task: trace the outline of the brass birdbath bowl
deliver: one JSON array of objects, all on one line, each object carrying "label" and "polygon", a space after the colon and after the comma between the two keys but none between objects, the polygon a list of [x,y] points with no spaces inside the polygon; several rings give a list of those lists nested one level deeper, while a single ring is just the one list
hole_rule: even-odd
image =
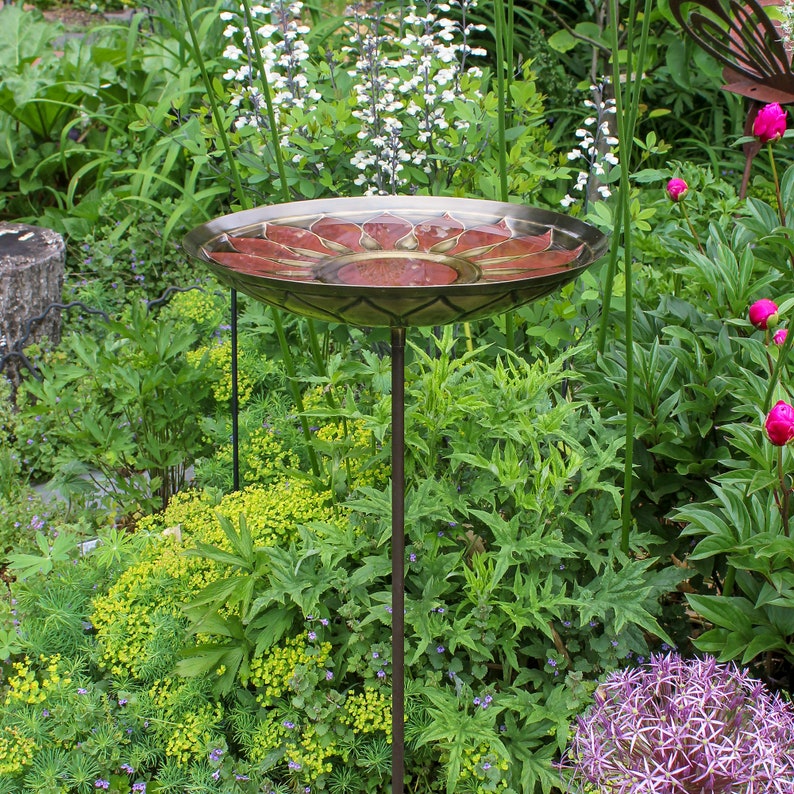
[{"label": "brass birdbath bowl", "polygon": [[516,308],[544,296],[570,282],[604,253],[608,239],[592,226],[559,213],[503,202],[441,197],[372,197],[313,200],[261,207],[220,217],[191,230],[182,243],[188,254],[211,269],[222,282],[262,302],[310,318],[365,327],[391,328],[392,376],[392,794],[404,791],[404,348],[406,327],[438,325],[481,319]]}]

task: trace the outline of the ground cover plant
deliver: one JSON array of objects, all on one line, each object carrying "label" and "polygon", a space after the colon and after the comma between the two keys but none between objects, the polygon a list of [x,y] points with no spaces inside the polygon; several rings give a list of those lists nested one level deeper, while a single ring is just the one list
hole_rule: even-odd
[{"label": "ground cover plant", "polygon": [[[56,50],[59,29],[16,7],[0,9],[4,32],[22,42],[0,82],[0,135],[20,141],[0,163],[3,216],[58,227],[70,245],[63,343],[26,350],[31,366],[15,401],[0,404],[0,526],[6,593],[0,608],[0,792],[385,792],[390,781],[390,370],[387,333],[283,317],[241,296],[233,318],[228,294],[185,262],[177,244],[184,228],[224,212],[275,200],[404,192],[506,198],[576,213],[612,234],[611,257],[558,294],[491,321],[410,331],[407,355],[407,787],[438,792],[561,792],[587,778],[594,791],[642,791],[649,779],[610,771],[603,738],[617,725],[602,680],[635,697],[654,675],[718,670],[730,687],[757,677],[752,701],[735,705],[739,722],[769,701],[782,719],[773,740],[791,744],[788,701],[794,686],[791,503],[794,424],[789,371],[794,171],[785,109],[768,105],[752,126],[760,151],[747,199],[739,199],[740,145],[741,113],[719,90],[719,70],[700,53],[689,77],[677,67],[690,53],[665,9],[614,6],[622,25],[607,24],[607,6],[595,3],[590,20],[561,3],[546,17],[528,3],[375,3],[351,8],[277,0],[264,5],[165,6]],[[745,763],[730,762],[713,790],[752,792]],[[675,752],[660,755],[652,785],[671,793]],[[239,422],[231,422],[233,321],[237,328]],[[732,737],[730,720],[708,751]]]}]

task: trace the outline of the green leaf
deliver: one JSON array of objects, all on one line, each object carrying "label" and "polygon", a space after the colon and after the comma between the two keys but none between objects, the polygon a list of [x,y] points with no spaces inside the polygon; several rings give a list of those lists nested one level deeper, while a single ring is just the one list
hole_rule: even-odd
[{"label": "green leaf", "polygon": [[568,52],[581,42],[565,29],[560,29],[551,35],[547,40],[548,45],[555,51],[563,53]]},{"label": "green leaf", "polygon": [[691,607],[717,627],[732,629],[740,629],[748,634],[752,632],[753,618],[755,611],[749,601],[741,597],[731,597],[688,594],[687,599]]}]

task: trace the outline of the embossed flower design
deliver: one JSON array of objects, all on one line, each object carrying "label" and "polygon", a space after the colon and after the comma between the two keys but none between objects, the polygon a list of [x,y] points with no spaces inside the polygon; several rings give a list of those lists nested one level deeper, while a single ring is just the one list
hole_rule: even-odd
[{"label": "embossed flower design", "polygon": [[204,252],[211,260],[233,271],[257,277],[364,287],[406,287],[441,286],[479,282],[504,282],[556,274],[576,261],[585,246],[564,247],[555,242],[552,228],[538,234],[522,233],[506,217],[495,222],[469,226],[450,212],[413,221],[389,212],[381,212],[362,222],[325,215],[310,221],[306,226],[274,222],[263,222],[260,237],[227,235],[214,250]]}]

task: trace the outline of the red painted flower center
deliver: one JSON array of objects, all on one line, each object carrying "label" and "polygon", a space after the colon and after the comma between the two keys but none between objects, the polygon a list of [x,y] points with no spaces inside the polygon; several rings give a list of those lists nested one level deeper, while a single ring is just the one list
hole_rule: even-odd
[{"label": "red painted flower center", "polygon": [[347,263],[337,271],[336,276],[339,282],[352,286],[441,286],[454,283],[458,277],[457,270],[445,264],[412,257],[384,258],[373,255],[364,261]]}]

